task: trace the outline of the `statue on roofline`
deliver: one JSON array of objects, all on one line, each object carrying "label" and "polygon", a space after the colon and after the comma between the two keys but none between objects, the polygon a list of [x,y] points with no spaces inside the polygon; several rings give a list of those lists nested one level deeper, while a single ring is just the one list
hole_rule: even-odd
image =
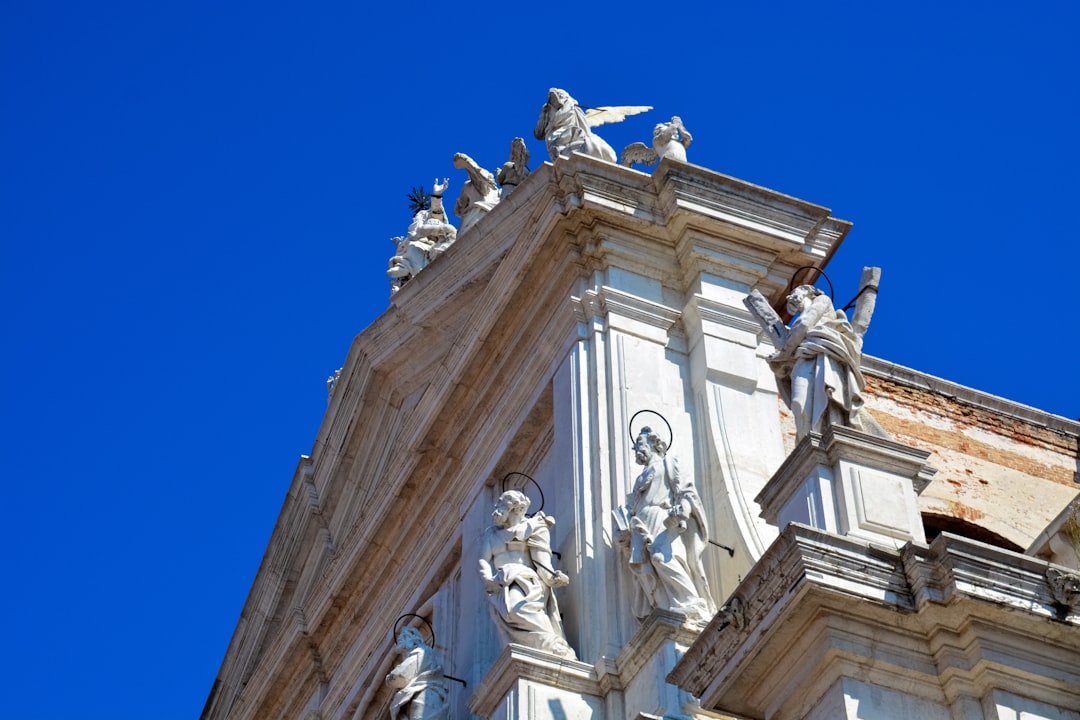
[{"label": "statue on roofline", "polygon": [[488,171],[480,166],[470,157],[463,153],[455,153],[453,160],[454,168],[465,170],[470,178],[464,184],[453,211],[462,220],[457,234],[463,235],[482,217],[500,201],[500,191],[493,175]]},{"label": "statue on roofline", "polygon": [[673,116],[670,122],[657,124],[654,129],[651,149],[642,143],[634,143],[626,147],[620,155],[620,164],[628,167],[634,164],[644,164],[650,166],[658,163],[661,158],[668,157],[683,162],[687,159],[686,151],[692,142],[692,136],[687,130],[678,116]]},{"label": "statue on roofline", "polygon": [[430,207],[417,210],[410,225],[406,236],[391,238],[396,244],[396,254],[390,259],[387,274],[391,279],[391,289],[394,294],[407,282],[449,247],[456,239],[457,229],[449,222],[443,206],[443,195],[449,184],[448,178],[440,184],[436,178],[430,198]]},{"label": "statue on roofline", "polygon": [[497,172],[495,177],[500,186],[500,199],[505,199],[529,174],[528,164],[530,156],[523,138],[515,137],[512,142],[509,159]]},{"label": "statue on roofline", "polygon": [[552,160],[576,152],[616,163],[616,154],[607,142],[592,132],[591,128],[608,123],[619,122],[629,116],[651,110],[651,106],[615,106],[584,109],[564,89],[550,88],[547,101],[542,107],[534,133],[536,139],[545,141]]}]

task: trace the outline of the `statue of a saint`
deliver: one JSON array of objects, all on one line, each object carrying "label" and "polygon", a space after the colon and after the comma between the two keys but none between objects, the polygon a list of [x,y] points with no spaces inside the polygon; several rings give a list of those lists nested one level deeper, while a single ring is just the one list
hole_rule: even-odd
[{"label": "statue of a saint", "polygon": [[391,279],[391,290],[394,294],[406,283],[449,247],[456,239],[457,229],[449,223],[443,204],[443,195],[448,186],[448,178],[441,183],[436,179],[430,198],[430,207],[416,212],[405,236],[391,238],[396,246],[396,254],[390,259],[387,274]]},{"label": "statue of a saint", "polygon": [[502,165],[496,173],[495,177],[500,186],[500,199],[505,199],[529,174],[528,164],[530,156],[523,138],[515,137],[512,142],[508,161]]},{"label": "statue of a saint", "polygon": [[512,490],[501,493],[492,513],[494,524],[486,530],[481,540],[480,573],[491,603],[493,617],[507,641],[546,651],[568,659],[576,659],[576,655],[566,641],[553,589],[567,585],[570,581],[564,573],[553,569],[550,542],[550,528],[555,521],[541,512],[530,518],[524,517],[529,505],[529,498],[519,491]]},{"label": "statue of a saint", "polygon": [[716,611],[700,557],[708,538],[703,506],[691,478],[682,473],[676,457],[667,455],[667,443],[649,427],[642,427],[634,446],[636,462],[645,468],[637,478],[624,506],[614,510],[616,540],[625,550],[636,583],[632,602],[635,615],[645,618],[653,608],[677,611],[696,621],[707,622]]},{"label": "statue of a saint", "polygon": [[796,319],[786,328],[762,295],[754,290],[745,302],[772,337],[778,349],[768,360],[777,378],[781,395],[790,407],[794,416],[797,440],[801,440],[811,432],[821,433],[827,425],[842,425],[880,436],[887,435],[864,409],[862,396],[865,380],[860,369],[863,339],[873,313],[880,276],[880,268],[865,268],[853,318],[850,323],[843,310],[835,310],[830,297],[812,285],[797,286],[787,298],[787,309]]},{"label": "statue of a saint", "polygon": [[434,650],[424,642],[418,630],[407,626],[399,633],[397,647],[404,654],[401,662],[392,669],[385,679],[387,685],[397,690],[391,702],[390,711],[391,720],[449,720],[448,689],[442,666],[434,659]]},{"label": "statue of a saint", "polygon": [[488,171],[480,166],[470,157],[463,153],[456,153],[453,159],[454,168],[466,170],[470,179],[465,182],[454,208],[454,213],[462,220],[457,235],[463,235],[482,217],[500,201],[500,191],[493,175]]}]

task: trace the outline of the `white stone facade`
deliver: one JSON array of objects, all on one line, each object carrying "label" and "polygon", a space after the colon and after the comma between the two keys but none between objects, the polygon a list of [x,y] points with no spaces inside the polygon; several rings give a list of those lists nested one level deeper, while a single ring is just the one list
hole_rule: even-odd
[{"label": "white stone facade", "polygon": [[[364,720],[388,717],[393,694],[383,681],[395,662],[393,628],[399,616],[415,612],[430,621],[450,689],[451,718],[634,720],[638,718],[795,717],[1076,717],[1078,617],[1052,603],[1044,561],[943,534],[928,547],[922,540],[923,497],[948,500],[948,472],[939,493],[935,462],[951,434],[906,438],[857,458],[814,460],[805,467],[847,504],[816,498],[834,525],[776,527],[767,520],[815,522],[789,501],[799,492],[812,498],[805,472],[780,493],[770,483],[793,449],[791,426],[766,359],[772,349],[742,301],[753,288],[778,305],[796,268],[824,265],[851,226],[821,207],[668,158],[650,175],[595,158],[575,155],[540,166],[474,224],[466,242],[455,243],[392,296],[389,309],[357,337],[337,380],[311,455],[302,459],[203,716],[207,719]],[[630,420],[639,410],[657,413],[671,426],[671,451],[694,479],[713,542],[702,555],[713,602],[725,606],[707,627],[660,609],[639,622],[629,603],[633,578],[614,537],[612,510],[624,502],[638,475]],[[505,475],[524,472],[542,488],[556,566],[570,581],[556,590],[564,632],[577,660],[503,642],[477,571],[482,538]],[[1010,529],[1010,541],[1025,549],[1071,498],[1054,468],[1076,462],[1075,424],[1057,419],[1040,443],[1023,449],[1051,470],[1030,470],[1045,519]],[[999,487],[996,460],[989,456],[983,476]],[[1039,692],[1024,692],[1013,680],[1038,678]],[[895,400],[881,395],[867,401],[871,413]],[[894,663],[910,681],[889,684]],[[905,380],[881,371],[881,383]]]}]

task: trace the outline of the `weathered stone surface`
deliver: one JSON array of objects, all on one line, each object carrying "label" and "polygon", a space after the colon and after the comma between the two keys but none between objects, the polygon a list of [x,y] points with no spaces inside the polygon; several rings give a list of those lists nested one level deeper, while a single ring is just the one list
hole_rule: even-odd
[{"label": "weathered stone surface", "polygon": [[[1027,665],[1043,688],[1020,704],[1006,687],[971,700],[998,668],[980,653],[986,627],[1015,642],[1062,644],[1072,616],[1051,598],[1044,562],[942,535],[931,547],[896,553],[852,540],[803,534],[773,543],[779,531],[760,518],[755,498],[784,461],[795,438],[766,359],[773,349],[741,301],[754,288],[775,306],[798,267],[825,264],[850,227],[825,208],[667,158],[649,175],[576,153],[541,165],[486,214],[480,224],[392,296],[389,309],[356,338],[339,375],[310,457],[301,460],[204,714],[205,719],[385,718],[395,694],[383,681],[393,667],[391,627],[404,611],[430,618],[446,673],[469,684],[450,683],[447,698],[452,716],[581,717],[608,720],[705,715],[664,675],[703,638],[735,635],[761,647],[760,664],[738,665],[745,678],[762,673],[769,655],[786,682],[844,706],[873,696],[875,675],[850,683],[811,672],[830,665],[827,654],[871,643],[883,668],[906,667],[919,711],[939,702],[928,643],[958,679],[952,707],[1039,708],[1057,702],[1075,671],[1052,664]],[[924,375],[872,368],[864,357],[868,406],[899,442],[927,450],[938,473],[923,494],[937,504],[958,486],[957,507],[984,513],[978,524],[1025,547],[1074,495],[1076,424],[994,402],[968,390],[926,385]],[[641,407],[664,414],[693,477],[713,538],[732,551],[708,545],[701,556],[713,601],[727,599],[716,626],[697,637],[699,626],[655,612],[639,622],[625,591],[633,582],[613,535],[612,514],[636,478],[628,420]],[[545,513],[559,518],[549,545],[570,584],[558,591],[564,632],[580,663],[500,639],[475,569],[500,477],[526,471],[545,492]],[[765,616],[791,607],[790,622],[777,624]],[[980,469],[974,478],[962,474],[965,461]],[[798,545],[798,560],[781,552]]]},{"label": "weathered stone surface", "polygon": [[745,605],[746,622],[741,629],[718,615],[667,678],[700,698],[704,707],[750,718],[785,720],[789,718],[997,717],[971,711],[1011,693],[1062,714],[1080,705],[1080,614],[1063,612],[1046,578],[1044,561],[942,533],[929,547],[910,544],[898,552],[798,525],[790,525],[735,592]]}]

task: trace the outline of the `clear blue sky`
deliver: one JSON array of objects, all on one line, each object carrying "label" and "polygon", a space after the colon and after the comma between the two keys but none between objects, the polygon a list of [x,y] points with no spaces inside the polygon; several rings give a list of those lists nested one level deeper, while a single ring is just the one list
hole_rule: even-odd
[{"label": "clear blue sky", "polygon": [[694,135],[690,161],[826,206],[855,225],[830,271],[839,298],[852,295],[862,265],[883,266],[882,290],[865,349],[873,355],[1075,419],[1080,416],[1075,315],[1080,257],[1077,222],[1080,108],[1080,6],[1073,2],[793,3],[606,3],[583,6],[530,4],[320,3],[162,1],[95,3],[7,0],[0,11],[0,294],[3,300],[2,407],[5,574],[0,609],[8,625],[3,716],[14,718],[197,718],[217,672],[298,460],[311,446],[326,405],[325,378],[342,364],[353,337],[387,307],[389,238],[406,231],[408,189],[449,176],[453,198],[465,177],[450,161],[461,150],[492,170],[504,161],[514,135],[526,137],[536,166],[546,153],[530,134],[549,86],[564,87],[585,105],[650,104],[654,112],[599,131],[616,148],[650,137],[653,124],[678,113]]}]

